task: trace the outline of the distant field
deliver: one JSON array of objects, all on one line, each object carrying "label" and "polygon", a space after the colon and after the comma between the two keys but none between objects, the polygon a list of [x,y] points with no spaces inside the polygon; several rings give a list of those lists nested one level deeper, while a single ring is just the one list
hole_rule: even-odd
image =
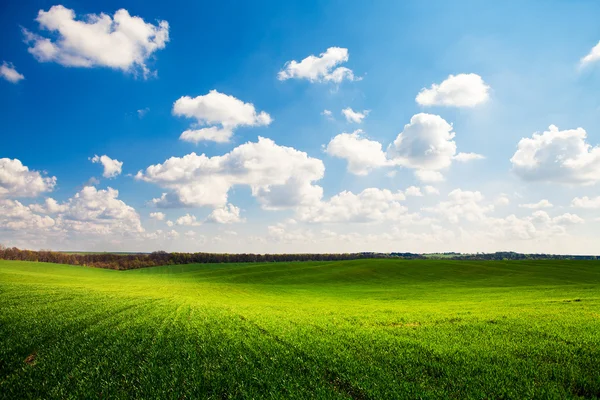
[{"label": "distant field", "polygon": [[397,260],[380,259],[330,262],[186,265],[119,271],[40,263],[0,261],[0,398],[137,398],[141,399],[252,398],[340,398],[365,399],[432,398],[598,398],[600,394],[600,261],[503,261]]}]

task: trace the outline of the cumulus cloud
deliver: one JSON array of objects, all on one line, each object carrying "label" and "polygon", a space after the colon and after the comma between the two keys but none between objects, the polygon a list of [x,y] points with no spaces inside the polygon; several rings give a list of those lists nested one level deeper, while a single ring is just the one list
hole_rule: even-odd
[{"label": "cumulus cloud", "polygon": [[183,215],[185,216],[180,217],[176,220],[176,224],[178,225],[185,226],[197,226],[201,225],[201,222],[197,221],[197,220],[196,216],[192,215],[188,213],[189,214]]},{"label": "cumulus cloud", "polygon": [[302,79],[306,79],[312,82],[329,82],[340,83],[345,79],[351,81],[360,80],[354,76],[353,71],[345,67],[335,67],[341,64],[347,62],[349,58],[349,54],[347,48],[331,47],[318,56],[311,55],[299,62],[293,60],[286,63],[283,68],[278,74],[278,79],[283,81],[291,78]]},{"label": "cumulus cloud", "polygon": [[271,209],[288,208],[319,201],[322,196],[322,187],[312,184],[323,177],[325,168],[321,160],[310,157],[305,153],[290,147],[280,146],[270,139],[259,137],[258,142],[249,142],[235,148],[230,152],[222,156],[209,157],[192,153],[182,157],[173,157],[160,164],[150,166],[143,172],[138,172],[137,179],[156,184],[170,190],[160,198],[152,201],[159,207],[203,206],[222,207],[227,204],[228,193],[233,185],[246,185],[250,187],[253,196],[257,198],[264,208]]},{"label": "cumulus cloud", "polygon": [[558,127],[551,125],[548,131],[541,133],[534,133],[531,138],[524,138],[519,141],[517,150],[510,160],[512,164],[514,172],[523,179],[529,181],[541,181],[554,183],[587,185],[597,183],[600,179],[600,148],[592,146],[586,142],[587,134],[583,128],[560,131]]},{"label": "cumulus cloud", "polygon": [[478,191],[466,191],[459,189],[455,189],[448,194],[448,201],[443,201],[433,207],[424,207],[422,210],[440,215],[452,223],[458,223],[462,218],[472,222],[485,220],[488,213],[494,210],[494,206],[490,204],[483,204],[484,196]]},{"label": "cumulus cloud", "polygon": [[169,24],[165,21],[159,21],[157,25],[146,23],[141,17],[131,16],[126,9],[117,10],[113,17],[104,13],[88,15],[77,21],[75,11],[56,4],[47,11],[40,10],[36,19],[42,29],[56,36],[55,40],[24,29],[25,41],[31,45],[28,50],[39,62],[55,62],[62,65],[72,67],[106,67],[127,71],[141,70],[145,78],[152,74],[146,63],[156,51],[164,48],[169,40]]},{"label": "cumulus cloud", "polygon": [[106,155],[100,156],[96,155],[89,160],[93,163],[101,163],[104,169],[103,173],[103,177],[108,178],[113,178],[121,174],[123,162],[119,161],[115,159],[112,159]]},{"label": "cumulus cloud", "polygon": [[436,171],[449,167],[456,152],[456,145],[453,140],[455,134],[451,125],[438,115],[421,113],[415,115],[411,118],[410,123],[405,125],[404,129],[388,147],[387,152],[387,157],[396,164],[417,170],[416,174],[419,179],[428,182],[440,181],[444,177]]},{"label": "cumulus cloud", "polygon": [[550,203],[547,199],[543,199],[536,203],[519,204],[520,209],[521,208],[536,209],[549,208],[553,207],[552,203]]},{"label": "cumulus cloud", "polygon": [[485,159],[485,156],[475,153],[468,153],[460,152],[454,156],[454,160],[458,161],[459,162],[469,162],[469,161]]},{"label": "cumulus cloud", "polygon": [[246,126],[265,126],[270,124],[272,120],[269,114],[263,111],[258,113],[252,103],[246,103],[232,96],[221,93],[216,90],[211,90],[208,94],[195,97],[183,96],[176,101],[173,106],[173,115],[196,119],[197,126],[212,125],[204,128],[186,130],[181,134],[180,139],[186,141],[196,143],[202,141],[229,142],[234,130],[239,127]]},{"label": "cumulus cloud", "polygon": [[129,206],[118,198],[119,191],[109,187],[105,190],[98,190],[92,186],[85,187],[66,203],[68,207],[66,212],[60,215],[61,224],[70,230],[93,234],[130,233],[139,233],[144,232],[140,221],[140,217],[133,207]]},{"label": "cumulus cloud", "polygon": [[6,80],[12,83],[17,83],[25,78],[23,74],[18,73],[13,64],[4,61],[0,67],[0,76]]},{"label": "cumulus cloud", "polygon": [[60,213],[64,212],[68,210],[68,204],[64,203],[60,205],[55,199],[51,198],[46,198],[44,205],[35,203],[30,205],[29,208],[34,212],[45,214],[53,214]]},{"label": "cumulus cloud", "polygon": [[240,216],[240,209],[232,204],[229,204],[223,207],[215,209],[210,213],[206,219],[207,222],[211,222],[223,224],[228,224],[241,222],[245,221]]},{"label": "cumulus cloud", "polygon": [[571,201],[571,206],[576,208],[580,208],[595,209],[600,208],[600,195],[599,197],[591,198],[587,196],[580,197],[582,198],[576,197]]},{"label": "cumulus cloud", "polygon": [[368,115],[370,111],[368,110],[364,110],[361,112],[353,110],[349,107],[342,110],[342,113],[348,122],[353,123],[362,123],[363,119]]},{"label": "cumulus cloud", "polygon": [[404,192],[406,196],[421,197],[423,196],[423,193],[422,193],[420,188],[415,186],[410,186]]},{"label": "cumulus cloud", "polygon": [[0,158],[0,198],[5,197],[35,197],[44,192],[52,191],[56,183],[56,177],[45,177],[37,171],[30,171],[28,167],[23,165],[19,159]]},{"label": "cumulus cloud", "polygon": [[531,216],[520,218],[513,215],[503,218],[488,218],[485,222],[486,228],[485,235],[497,239],[502,239],[533,240],[531,239],[545,240],[553,236],[566,235],[566,227],[571,225],[584,223],[584,220],[577,215],[568,213],[551,218],[546,211],[539,210],[534,212]]},{"label": "cumulus cloud", "polygon": [[490,88],[479,75],[472,73],[468,74],[449,75],[441,84],[432,84],[431,89],[423,88],[416,97],[416,102],[423,106],[433,106],[435,105],[461,107],[472,107],[484,103],[488,100]]},{"label": "cumulus cloud", "polygon": [[423,182],[428,183],[436,183],[443,182],[445,179],[442,173],[438,171],[424,170],[416,170],[414,174],[416,178]]},{"label": "cumulus cloud", "polygon": [[581,57],[580,64],[582,66],[586,66],[586,65],[594,63],[600,60],[600,42],[594,46],[587,55],[582,58]]},{"label": "cumulus cloud", "polygon": [[166,217],[166,216],[164,213],[160,212],[153,212],[149,214],[150,217],[154,219],[159,221],[163,221]]},{"label": "cumulus cloud", "polygon": [[440,193],[438,189],[432,186],[428,185],[424,187],[425,193],[431,195],[439,195]]},{"label": "cumulus cloud", "polygon": [[326,109],[320,114],[322,115],[326,117],[326,118],[331,120],[332,118],[333,120],[333,115],[331,111]]},{"label": "cumulus cloud", "polygon": [[509,204],[510,204],[510,200],[506,195],[502,194],[495,200],[495,204],[501,206],[505,206]]},{"label": "cumulus cloud", "polygon": [[15,236],[32,235],[46,239],[52,237],[64,239],[70,237],[78,240],[99,235],[117,235],[138,238],[144,233],[139,216],[136,211],[118,198],[118,191],[111,188],[104,190],[99,190],[91,186],[86,186],[67,201],[61,204],[52,199],[46,199],[45,204],[33,204],[26,206],[17,201],[6,199],[0,201],[0,231],[13,231]]},{"label": "cumulus cloud", "polygon": [[405,195],[401,192],[394,193],[386,189],[368,188],[357,194],[345,190],[327,201],[320,202],[308,207],[300,207],[297,212],[297,218],[302,221],[317,223],[350,222],[369,222],[397,220],[405,216],[407,209],[399,202],[405,199]]},{"label": "cumulus cloud", "polygon": [[325,149],[326,153],[334,157],[345,159],[348,163],[348,171],[357,175],[367,175],[372,169],[387,165],[389,165],[386,155],[383,151],[381,143],[364,138],[362,130],[357,130],[352,133],[343,133],[336,136],[331,140]]}]

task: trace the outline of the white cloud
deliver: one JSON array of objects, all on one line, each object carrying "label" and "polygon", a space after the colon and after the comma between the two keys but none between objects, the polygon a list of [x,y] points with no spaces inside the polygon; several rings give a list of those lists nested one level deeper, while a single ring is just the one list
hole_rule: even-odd
[{"label": "white cloud", "polygon": [[600,59],[600,42],[597,43],[590,51],[589,53],[580,60],[580,65],[583,66],[596,62]]},{"label": "white cloud", "polygon": [[215,209],[209,214],[206,220],[207,222],[211,222],[223,224],[226,224],[242,222],[245,221],[240,216],[240,209],[232,204],[229,204],[223,207]]},{"label": "white cloud", "polygon": [[455,134],[451,125],[438,115],[422,113],[413,116],[408,124],[404,125],[404,130],[399,134],[393,143],[388,146],[387,152],[388,158],[396,164],[410,168],[417,169],[416,175],[420,179],[427,182],[433,182],[443,180],[442,174],[436,171],[450,166],[456,151],[456,145],[453,139]]},{"label": "white cloud", "polygon": [[200,226],[201,222],[197,221],[197,220],[196,216],[192,215],[188,213],[189,214],[183,215],[185,216],[180,217],[176,220],[176,224],[178,225],[185,226]]},{"label": "white cloud", "polygon": [[205,128],[187,130],[181,134],[180,139],[186,141],[197,143],[204,140],[219,142],[228,142],[236,128],[243,126],[265,126],[270,124],[272,120],[269,114],[263,111],[258,113],[252,103],[246,103],[232,96],[221,93],[216,90],[211,90],[208,94],[195,97],[183,96],[176,101],[173,106],[173,115],[196,119],[198,126],[213,125]]},{"label": "white cloud", "polygon": [[12,83],[17,83],[25,78],[23,74],[19,74],[12,63],[3,62],[0,68],[0,76],[6,80]]},{"label": "white cloud", "polygon": [[[32,204],[27,207],[17,201],[7,200],[0,200],[0,230],[13,230],[17,236],[35,235],[46,240],[52,237],[65,239],[70,237],[79,240],[99,235],[106,236],[116,235],[121,236],[125,235],[134,238],[139,238],[144,232],[139,216],[134,209],[118,199],[118,191],[111,188],[104,190],[98,190],[91,186],[86,186],[66,202],[60,205],[54,199],[46,199],[44,205]],[[52,214],[52,217],[44,215],[39,214]]]},{"label": "white cloud", "polygon": [[368,110],[363,110],[362,112],[354,111],[349,107],[342,110],[342,114],[346,117],[347,122],[354,123],[362,123],[363,119],[368,115],[370,111]]},{"label": "white cloud", "polygon": [[348,222],[368,222],[397,220],[405,216],[407,208],[399,203],[405,199],[405,195],[401,192],[394,193],[386,189],[368,188],[357,194],[345,190],[327,201],[323,201],[308,207],[300,207],[297,212],[297,218],[302,221],[317,223]]},{"label": "white cloud", "polygon": [[322,115],[326,117],[326,118],[331,120],[333,119],[333,115],[331,111],[326,109],[320,114]]},{"label": "white cloud", "polygon": [[5,197],[35,197],[44,192],[52,191],[56,183],[56,177],[45,177],[37,171],[30,171],[28,167],[23,165],[19,159],[0,158],[0,198]]},{"label": "white cloud", "polygon": [[293,60],[286,63],[284,67],[278,74],[278,79],[283,81],[291,78],[302,79],[306,79],[312,82],[328,82],[341,83],[344,79],[352,81],[359,79],[354,76],[353,71],[345,67],[335,67],[342,63],[347,62],[349,58],[348,50],[346,48],[330,47],[326,51],[318,56],[311,55],[299,62]]},{"label": "white cloud", "polygon": [[138,117],[141,119],[142,118],[151,110],[147,107],[146,108],[140,109],[137,110]]},{"label": "white cloud", "polygon": [[432,186],[428,185],[424,187],[425,193],[431,195],[439,195],[440,193],[438,189]]},{"label": "white cloud", "polygon": [[259,137],[258,142],[249,142],[235,148],[230,152],[222,156],[209,157],[192,153],[182,157],[173,157],[160,164],[150,166],[143,172],[139,171],[135,178],[153,183],[170,190],[160,198],[152,201],[160,207],[205,206],[222,207],[226,205],[229,191],[233,185],[246,185],[251,188],[253,196],[257,198],[264,208],[271,209],[287,208],[305,204],[313,204],[322,198],[322,188],[312,184],[324,176],[324,166],[321,160],[310,157],[305,153],[290,147],[280,146],[271,140]]},{"label": "white cloud", "polygon": [[440,84],[432,84],[431,89],[423,88],[416,97],[416,102],[423,106],[431,106],[435,105],[461,107],[473,107],[479,104],[485,103],[489,98],[489,92],[490,88],[479,75],[472,73],[468,74],[449,75],[447,79]]},{"label": "white cloud", "polygon": [[76,20],[75,11],[56,4],[47,11],[40,10],[36,19],[42,29],[56,34],[56,41],[24,29],[25,40],[32,46],[27,50],[40,62],[55,62],[65,66],[76,67],[107,67],[124,71],[133,71],[140,68],[145,78],[152,73],[146,64],[148,60],[156,51],[164,48],[169,40],[169,24],[165,21],[159,21],[157,26],[146,22],[140,17],[132,16],[124,9],[117,10],[113,17],[103,13],[99,15],[91,14],[82,20]]},{"label": "white cloud", "polygon": [[536,203],[519,204],[520,209],[521,208],[536,209],[549,208],[553,207],[552,203],[550,203],[547,199],[543,199]]},{"label": "white cloud", "polygon": [[56,222],[54,219],[48,216],[42,216],[33,212],[31,208],[24,205],[18,201],[14,200],[0,198],[0,231],[6,230],[13,231],[27,231],[34,233],[48,229],[54,226]]},{"label": "white cloud", "polygon": [[121,174],[123,162],[119,161],[115,159],[112,159],[106,155],[100,156],[96,155],[89,160],[93,163],[101,163],[104,168],[103,177],[108,178],[113,178]]},{"label": "white cloud", "polygon": [[571,205],[572,207],[581,208],[595,209],[600,208],[600,196],[595,198],[589,198],[588,196],[584,196],[580,198],[576,197],[572,200]]},{"label": "white cloud", "polygon": [[475,153],[468,153],[460,152],[454,156],[454,160],[458,161],[459,162],[469,162],[469,161],[485,159],[485,156]]},{"label": "white cloud", "polygon": [[410,186],[404,192],[406,196],[422,197],[423,195],[420,188],[415,186]]},{"label": "white cloud", "polygon": [[494,206],[483,204],[484,196],[478,191],[464,191],[460,189],[455,189],[448,194],[448,201],[444,201],[433,207],[425,207],[421,210],[441,215],[446,218],[450,223],[458,223],[462,218],[472,222],[485,220],[488,213],[494,210]]},{"label": "white cloud", "polygon": [[160,212],[153,212],[149,214],[151,218],[152,218],[159,221],[163,221],[166,217],[166,216],[164,213]]},{"label": "white cloud", "polygon": [[514,172],[523,179],[529,181],[541,181],[566,184],[579,184],[583,185],[594,184],[600,180],[600,148],[592,146],[586,142],[587,134],[583,128],[560,131],[557,126],[551,125],[548,131],[533,134],[532,138],[524,138],[519,141],[517,150],[511,159]]},{"label": "white cloud", "polygon": [[510,204],[510,200],[509,199],[506,195],[502,194],[495,200],[495,204],[501,206],[505,206]]},{"label": "white cloud", "polygon": [[352,133],[343,133],[338,135],[331,139],[325,150],[328,155],[344,159],[348,162],[348,171],[357,175],[366,175],[373,169],[389,164],[383,151],[381,143],[367,139],[362,136],[363,130],[357,130]]},{"label": "white cloud", "polygon": [[416,178],[423,182],[428,183],[436,183],[444,181],[444,176],[439,171],[423,170],[416,170],[414,174],[415,174]]},{"label": "white cloud", "polygon": [[167,222],[166,220],[166,224],[168,227],[172,227],[174,226],[174,222],[170,220],[168,220]]},{"label": "white cloud", "polygon": [[53,198],[45,198],[45,205],[36,204],[32,204],[28,207],[34,212],[45,214],[52,214],[61,213],[67,211],[69,206],[66,203],[60,204]]},{"label": "white cloud", "polygon": [[118,198],[118,191],[109,187],[105,190],[97,190],[94,186],[85,187],[67,202],[68,208],[67,212],[60,215],[60,223],[72,231],[82,232],[90,234],[133,233],[145,232],[141,225],[140,218],[134,208],[129,206]]}]

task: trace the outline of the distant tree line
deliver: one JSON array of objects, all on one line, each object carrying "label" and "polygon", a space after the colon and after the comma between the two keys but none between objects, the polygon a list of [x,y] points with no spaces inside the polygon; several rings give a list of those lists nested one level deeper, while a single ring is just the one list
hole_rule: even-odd
[{"label": "distant tree line", "polygon": [[536,260],[553,259],[565,260],[569,259],[580,260],[599,260],[599,256],[537,254],[524,254],[512,252],[481,253],[471,254],[452,253],[422,254],[394,252],[390,253],[363,252],[357,253],[305,254],[251,254],[205,253],[170,253],[163,251],[158,251],[150,253],[71,253],[46,250],[36,251],[5,247],[0,244],[0,259],[25,261],[44,262],[86,266],[109,269],[124,270],[166,265],[175,265],[199,263],[231,263],[264,262],[319,261],[327,261],[365,259],[427,259],[460,260]]},{"label": "distant tree line", "polygon": [[378,253],[370,252],[330,254],[239,254],[217,253],[170,253],[163,251],[158,251],[150,253],[70,253],[45,250],[37,251],[19,249],[15,247],[9,248],[0,245],[0,259],[26,261],[43,262],[87,266],[110,269],[125,270],[156,266],[201,263],[231,263],[264,262],[317,261],[329,261],[379,258],[399,258],[408,259],[425,258],[419,254],[407,253]]}]

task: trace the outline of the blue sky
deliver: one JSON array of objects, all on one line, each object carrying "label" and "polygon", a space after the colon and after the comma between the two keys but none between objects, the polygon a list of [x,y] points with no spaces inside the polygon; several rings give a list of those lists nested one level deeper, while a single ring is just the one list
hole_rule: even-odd
[{"label": "blue sky", "polygon": [[[595,1],[525,1],[496,3],[474,1],[354,2],[263,2],[256,4],[233,2],[37,2],[33,4],[3,3],[0,15],[1,43],[0,60],[8,71],[0,81],[0,159],[0,243],[22,247],[88,250],[278,251],[478,251],[513,250],[531,252],[594,253],[598,233],[600,160],[594,149],[600,141],[600,101],[594,90],[600,79],[600,58],[592,55],[600,35],[595,19],[600,9]],[[143,25],[160,31],[160,21],[168,21],[168,40],[148,52],[153,40],[117,42],[104,52],[93,46],[118,30],[113,20],[120,9],[142,19]],[[167,182],[146,169],[192,153],[222,157],[239,148],[244,155],[213,170],[195,169],[185,181]],[[301,74],[278,79],[290,61],[328,54],[328,49],[344,49],[335,65],[312,81]],[[232,103],[208,116],[197,105],[226,99],[205,97],[212,90],[269,115],[269,123],[237,113]],[[183,131],[223,126],[223,112],[235,120],[229,141],[200,140],[196,143],[180,139]],[[52,29],[51,24],[92,23],[90,14],[110,16],[112,24],[105,33],[87,33],[78,28]],[[420,112],[428,116],[417,122],[416,146],[408,148],[406,125]],[[110,177],[93,155],[123,162],[120,172]],[[419,92],[436,88],[451,87],[428,103],[415,101]],[[448,123],[455,135],[440,142],[441,128],[431,128],[434,116]],[[259,159],[248,159],[246,143],[258,143],[258,136],[273,140],[273,146],[255,145]],[[189,116],[176,112],[175,102],[186,95],[194,101]],[[253,161],[262,166],[252,173],[240,172],[234,164]],[[199,200],[198,193],[221,193],[224,184],[226,200]],[[341,66],[353,72],[338,81],[325,76]],[[350,122],[341,112],[347,108],[365,115],[361,122]],[[58,47],[53,56],[34,49],[46,40]],[[397,151],[387,149],[403,131],[404,142]],[[430,155],[451,142],[456,148],[434,158]],[[419,179],[418,170],[436,174],[437,181]],[[170,203],[151,202],[164,193],[178,200]],[[461,153],[478,154],[467,161],[454,158]],[[349,167],[353,162],[363,168],[358,174]],[[150,213],[164,213],[162,221],[150,217]],[[138,50],[138,63],[126,61]],[[46,22],[36,20],[41,10]],[[546,135],[535,141],[534,132]]]}]

